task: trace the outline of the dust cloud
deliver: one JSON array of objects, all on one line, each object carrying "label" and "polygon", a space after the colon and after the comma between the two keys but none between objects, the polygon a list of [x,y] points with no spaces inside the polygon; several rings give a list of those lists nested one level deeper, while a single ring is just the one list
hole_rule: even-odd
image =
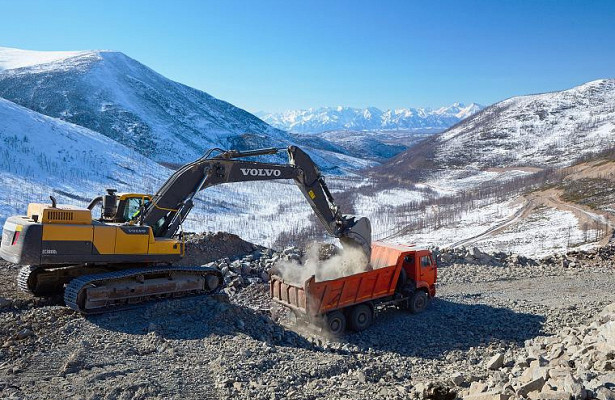
[{"label": "dust cloud", "polygon": [[301,285],[313,275],[317,282],[322,281],[332,280],[371,270],[367,256],[359,247],[347,247],[343,249],[338,249],[333,255],[323,260],[320,244],[314,244],[307,247],[303,262],[292,260],[279,260],[275,266],[276,273],[280,275],[285,281],[297,285]]}]

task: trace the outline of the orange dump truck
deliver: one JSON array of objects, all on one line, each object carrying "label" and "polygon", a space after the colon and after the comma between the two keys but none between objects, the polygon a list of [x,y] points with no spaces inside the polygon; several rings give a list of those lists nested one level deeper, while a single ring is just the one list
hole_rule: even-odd
[{"label": "orange dump truck", "polygon": [[341,335],[348,326],[351,330],[360,331],[370,326],[373,320],[375,309],[380,306],[396,304],[415,313],[423,310],[427,305],[429,299],[435,297],[435,284],[437,277],[437,266],[433,256],[429,250],[420,250],[410,247],[374,242],[372,246],[371,261],[372,270],[332,280],[316,282],[314,275],[301,284],[287,282],[280,276],[272,275],[270,281],[270,295],[275,302],[290,309],[298,319],[326,328],[334,335]]}]

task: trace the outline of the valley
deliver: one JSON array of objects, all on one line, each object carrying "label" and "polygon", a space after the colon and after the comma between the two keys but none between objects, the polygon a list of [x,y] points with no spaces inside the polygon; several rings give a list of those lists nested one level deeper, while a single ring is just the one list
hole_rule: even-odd
[{"label": "valley", "polygon": [[615,400],[615,51],[615,1],[292,1],[0,1],[0,400]]},{"label": "valley", "polygon": [[[527,394],[565,388],[564,399],[604,396],[612,379],[612,356],[600,350],[614,315],[608,305],[614,302],[615,156],[612,145],[615,134],[615,80],[603,79],[558,92],[515,97],[487,106],[455,104],[439,109],[324,108],[256,116],[206,93],[172,81],[122,53],[110,51],[37,52],[0,47],[0,224],[9,216],[24,213],[28,202],[48,203],[50,194],[62,203],[83,206],[110,187],[126,193],[155,193],[178,167],[203,155],[208,148],[248,149],[299,145],[318,163],[341,213],[367,217],[371,221],[373,240],[430,248],[439,263],[437,294],[426,312],[414,315],[391,306],[379,310],[372,328],[339,338],[294,327],[288,314],[270,302],[269,274],[278,261],[302,260],[306,246],[313,241],[332,243],[294,181],[251,182],[213,186],[194,195],[195,206],[181,227],[187,238],[186,264],[218,269],[225,286],[218,294],[152,302],[121,312],[84,317],[67,309],[61,297],[31,297],[16,288],[17,266],[0,262],[0,394],[3,398],[172,399],[233,398],[472,399],[477,400],[525,398]],[[269,163],[293,163],[282,154],[262,158]],[[583,361],[582,354],[591,354],[592,364]]]}]

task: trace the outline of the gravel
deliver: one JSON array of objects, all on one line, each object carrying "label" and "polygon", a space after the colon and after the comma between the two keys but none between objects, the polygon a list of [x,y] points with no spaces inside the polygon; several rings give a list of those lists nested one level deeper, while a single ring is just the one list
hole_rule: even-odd
[{"label": "gravel", "polygon": [[[440,260],[438,295],[423,314],[413,315],[393,308],[380,311],[370,329],[334,340],[313,332],[296,332],[283,323],[280,310],[271,308],[266,280],[276,259],[299,259],[303,253],[297,248],[278,252],[249,245],[235,252],[232,243],[241,239],[219,234],[229,249],[211,264],[225,273],[226,288],[219,295],[176,299],[142,305],[132,310],[84,318],[63,306],[60,298],[36,299],[16,290],[16,267],[0,263],[0,398],[39,399],[206,399],[210,398],[385,399],[427,398],[450,399],[461,396],[477,399],[538,398],[559,398],[564,392],[574,396],[604,398],[612,395],[613,342],[604,341],[597,345],[615,319],[601,310],[615,301],[614,248],[534,260],[512,255],[486,255],[470,250],[460,258],[443,259],[452,251],[437,251]],[[203,235],[192,242],[192,261],[206,266],[215,255],[208,254],[206,241],[212,242],[212,235]],[[558,365],[545,372],[542,364],[567,358],[575,363],[567,368],[572,378],[561,378]],[[538,396],[559,379],[562,383],[553,392]]]}]

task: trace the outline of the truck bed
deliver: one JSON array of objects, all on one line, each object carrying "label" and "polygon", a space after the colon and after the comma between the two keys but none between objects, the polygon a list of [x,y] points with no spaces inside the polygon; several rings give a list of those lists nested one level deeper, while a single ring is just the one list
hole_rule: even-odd
[{"label": "truck bed", "polygon": [[394,294],[401,266],[393,265],[332,280],[316,282],[313,275],[301,285],[285,282],[280,276],[272,275],[270,281],[270,293],[273,300],[300,313],[305,314],[310,317],[324,314],[328,312],[368,301],[390,296]]}]

